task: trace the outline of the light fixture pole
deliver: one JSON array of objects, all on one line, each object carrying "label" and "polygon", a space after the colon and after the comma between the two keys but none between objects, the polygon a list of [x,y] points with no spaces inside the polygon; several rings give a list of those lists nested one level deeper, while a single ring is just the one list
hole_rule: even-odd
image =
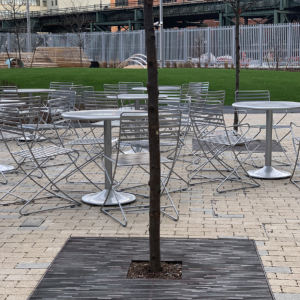
[{"label": "light fixture pole", "polygon": [[31,52],[31,31],[30,18],[29,1],[30,0],[26,0],[27,19],[27,52]]},{"label": "light fixture pole", "polygon": [[160,63],[161,61],[160,67],[163,68],[164,64],[163,46],[163,0],[160,0],[160,15],[159,19],[160,33]]}]

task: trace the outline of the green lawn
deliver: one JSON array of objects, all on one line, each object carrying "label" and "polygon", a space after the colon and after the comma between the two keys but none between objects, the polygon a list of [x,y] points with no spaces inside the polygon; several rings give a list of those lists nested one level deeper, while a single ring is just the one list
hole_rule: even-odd
[{"label": "green lawn", "polygon": [[[20,88],[48,88],[51,81],[69,81],[75,84],[81,84],[89,86],[94,86],[95,90],[103,90],[103,83],[117,83],[120,81],[141,81],[146,85],[147,77],[147,70],[123,69],[81,68],[33,68],[31,69],[0,69],[0,80],[6,80],[15,84]],[[241,70],[240,77],[240,90],[255,89],[265,89],[270,90],[272,100],[300,101],[299,85],[300,79],[300,72],[267,71],[251,70]],[[180,85],[184,83],[206,81],[210,82],[210,90],[226,90],[226,104],[229,105],[234,101],[235,77],[235,70],[229,69],[171,69],[166,68],[159,71],[158,81],[160,85]]]}]

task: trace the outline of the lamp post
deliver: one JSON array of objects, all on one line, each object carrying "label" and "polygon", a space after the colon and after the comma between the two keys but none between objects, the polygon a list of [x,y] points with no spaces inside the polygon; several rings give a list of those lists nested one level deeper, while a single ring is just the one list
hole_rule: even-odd
[{"label": "lamp post", "polygon": [[163,68],[164,64],[163,46],[163,0],[160,0],[160,15],[159,19],[160,33],[160,63],[161,61],[160,67]]},{"label": "lamp post", "polygon": [[31,31],[30,18],[29,1],[30,0],[26,0],[27,19],[27,52],[31,52]]}]

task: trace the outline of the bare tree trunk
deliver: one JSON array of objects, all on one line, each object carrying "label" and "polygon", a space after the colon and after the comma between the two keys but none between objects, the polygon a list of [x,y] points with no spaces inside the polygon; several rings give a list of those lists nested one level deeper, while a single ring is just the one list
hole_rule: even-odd
[{"label": "bare tree trunk", "polygon": [[[236,5],[235,16],[236,20],[235,29],[235,40],[236,52],[235,50],[236,56],[236,66],[235,85],[235,91],[237,91],[239,90],[239,86],[240,78],[239,79],[240,72],[240,52],[239,33],[239,29],[240,9],[240,0],[236,0]],[[237,132],[238,128],[238,125],[237,127],[238,121],[238,114],[235,108],[234,115],[234,128]]]},{"label": "bare tree trunk", "polygon": [[36,48],[34,48],[33,51],[33,53],[31,61],[30,68],[32,68],[32,65],[33,63],[36,50]]},{"label": "bare tree trunk", "polygon": [[160,271],[161,267],[160,240],[160,178],[161,173],[160,166],[159,129],[158,106],[158,80],[157,61],[155,43],[155,35],[153,23],[154,23],[153,12],[153,0],[144,0],[144,23],[146,39],[147,64],[148,78],[147,86],[148,94],[148,108],[149,130],[150,170],[150,196],[149,219],[150,228],[149,229],[150,269],[151,272],[156,272]]}]

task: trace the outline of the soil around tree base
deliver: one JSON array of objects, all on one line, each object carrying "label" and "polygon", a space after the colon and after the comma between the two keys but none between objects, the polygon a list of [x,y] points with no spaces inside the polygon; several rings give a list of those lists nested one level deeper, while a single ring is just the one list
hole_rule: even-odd
[{"label": "soil around tree base", "polygon": [[149,278],[158,279],[177,280],[182,278],[182,262],[161,262],[161,265],[162,269],[160,272],[152,273],[150,271],[150,265],[149,261],[132,261],[129,267],[127,278],[132,279],[142,278],[149,279]]}]

